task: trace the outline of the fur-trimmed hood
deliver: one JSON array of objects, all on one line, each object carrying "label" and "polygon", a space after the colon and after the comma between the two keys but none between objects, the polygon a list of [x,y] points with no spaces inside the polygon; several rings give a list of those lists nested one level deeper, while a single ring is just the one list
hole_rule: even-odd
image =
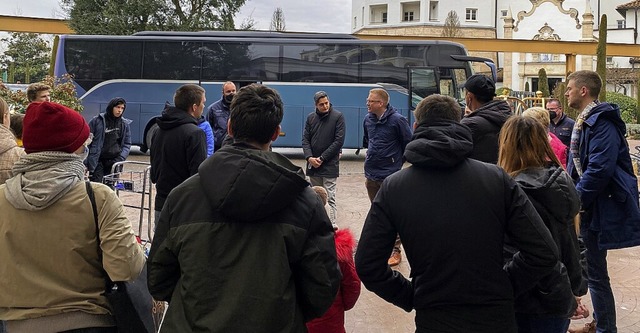
[{"label": "fur-trimmed hood", "polygon": [[348,259],[353,256],[353,252],[355,245],[355,240],[352,233],[349,229],[338,229],[335,234],[336,252],[338,260],[344,261]]}]

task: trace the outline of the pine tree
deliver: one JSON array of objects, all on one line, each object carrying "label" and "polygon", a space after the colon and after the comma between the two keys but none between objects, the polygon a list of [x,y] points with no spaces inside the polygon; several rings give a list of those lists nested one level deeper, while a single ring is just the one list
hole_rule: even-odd
[{"label": "pine tree", "polygon": [[40,35],[33,33],[10,33],[9,37],[1,39],[0,41],[7,45],[5,52],[0,57],[0,69],[8,71],[9,82],[20,81],[24,83],[30,83],[40,81],[46,76],[49,64],[51,49],[46,41]]}]

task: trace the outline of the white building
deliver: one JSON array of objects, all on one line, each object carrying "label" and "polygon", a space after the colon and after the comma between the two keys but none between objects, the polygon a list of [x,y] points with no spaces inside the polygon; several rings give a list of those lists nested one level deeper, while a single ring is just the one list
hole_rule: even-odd
[{"label": "white building", "polygon": [[[449,12],[454,11],[458,16],[461,36],[478,38],[539,39],[574,41],[593,41],[597,39],[600,14],[607,14],[608,42],[640,44],[638,33],[640,14],[640,0],[547,0],[470,0],[444,1],[422,0],[411,1],[395,0],[352,0],[352,33],[392,35],[403,35],[442,36],[442,31]],[[501,69],[503,84],[515,90],[524,90],[526,82],[535,90],[537,86],[538,69],[545,68],[552,84],[563,79],[565,74],[565,58],[563,50],[549,50],[548,54],[514,53],[510,54],[482,53],[473,53],[480,56],[493,58]],[[609,67],[624,72],[632,72],[634,66],[640,68],[640,45],[637,58],[619,57],[607,57]],[[595,61],[593,56],[577,56],[577,69],[595,69]],[[621,86],[615,89],[630,95],[634,88],[630,84],[625,87]]]}]

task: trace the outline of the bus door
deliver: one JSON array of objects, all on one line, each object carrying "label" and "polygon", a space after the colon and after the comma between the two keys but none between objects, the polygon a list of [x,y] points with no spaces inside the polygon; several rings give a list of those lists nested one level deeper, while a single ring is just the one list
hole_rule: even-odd
[{"label": "bus door", "polygon": [[420,101],[424,98],[432,94],[440,93],[439,80],[439,72],[437,67],[408,67],[409,96],[408,100],[408,104],[410,112],[410,118],[412,118],[412,112]]}]

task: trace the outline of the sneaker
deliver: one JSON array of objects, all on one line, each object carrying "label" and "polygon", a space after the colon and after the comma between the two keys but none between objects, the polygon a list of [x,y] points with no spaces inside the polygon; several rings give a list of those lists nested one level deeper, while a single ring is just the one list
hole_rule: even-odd
[{"label": "sneaker", "polygon": [[397,265],[401,263],[402,257],[400,249],[394,247],[394,248],[390,257],[388,260],[388,265],[392,267]]}]

